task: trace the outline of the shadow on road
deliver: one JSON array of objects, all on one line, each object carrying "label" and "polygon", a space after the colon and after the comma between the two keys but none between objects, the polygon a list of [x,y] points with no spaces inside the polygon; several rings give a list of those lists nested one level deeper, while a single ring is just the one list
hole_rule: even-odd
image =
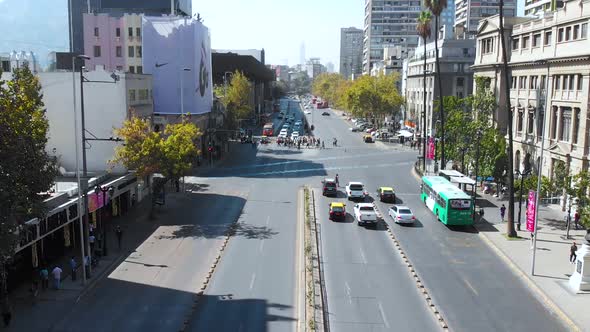
[{"label": "shadow on road", "polygon": [[243,166],[218,168],[209,170],[202,173],[202,176],[213,178],[235,177],[250,178],[297,178],[319,176],[325,176],[328,174],[323,165],[309,160],[305,160],[285,158],[279,158],[267,155],[257,156],[253,160],[242,162]]},{"label": "shadow on road", "polygon": [[415,219],[413,223],[394,223],[400,227],[407,228],[422,228],[425,226],[417,219]]}]

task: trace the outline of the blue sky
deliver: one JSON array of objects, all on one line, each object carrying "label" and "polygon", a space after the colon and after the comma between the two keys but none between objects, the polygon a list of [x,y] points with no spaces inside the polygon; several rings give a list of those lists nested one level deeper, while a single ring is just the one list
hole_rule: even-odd
[{"label": "blue sky", "polygon": [[[340,28],[353,26],[362,28],[364,12],[364,0],[193,0],[193,12],[200,13],[206,26],[210,28],[213,48],[224,49],[266,49],[266,64],[283,64],[294,65],[299,63],[301,42],[305,43],[306,57],[320,57],[323,63],[332,62],[338,69],[339,55]],[[0,52],[31,50],[36,52],[42,64],[46,64],[47,54],[53,50],[68,50],[67,0],[0,0]],[[518,0],[520,14],[524,0]]]}]

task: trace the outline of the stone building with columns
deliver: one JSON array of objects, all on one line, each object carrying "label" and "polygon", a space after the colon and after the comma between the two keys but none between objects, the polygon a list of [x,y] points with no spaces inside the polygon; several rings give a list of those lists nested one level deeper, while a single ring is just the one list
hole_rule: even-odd
[{"label": "stone building with columns", "polygon": [[[506,39],[507,43],[510,71],[510,99],[511,103],[514,144],[514,160],[515,170],[537,169],[540,163],[542,174],[552,178],[557,165],[563,163],[570,174],[576,174],[582,170],[588,170],[588,156],[590,149],[590,118],[588,111],[590,84],[590,43],[588,26],[590,22],[590,0],[572,0],[564,2],[564,7],[556,11],[544,14],[537,18],[514,18],[510,25],[510,39]],[[501,53],[494,66],[481,61],[481,56],[490,49],[498,46],[499,38],[489,43],[490,30],[495,30],[498,36],[497,28],[498,16],[481,21],[478,33],[478,49],[476,62],[473,67],[475,75],[493,68],[495,75],[490,76],[492,84],[503,81],[497,62],[501,62]],[[500,101],[499,127],[504,129],[509,118],[505,111],[505,101]],[[541,140],[544,139],[544,156],[541,162]],[[501,90],[496,89],[497,96]]]}]

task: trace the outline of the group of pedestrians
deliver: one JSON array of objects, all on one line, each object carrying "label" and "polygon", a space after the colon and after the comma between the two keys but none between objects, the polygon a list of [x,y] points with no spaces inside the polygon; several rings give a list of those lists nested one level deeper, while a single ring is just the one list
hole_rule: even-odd
[{"label": "group of pedestrians", "polygon": [[290,148],[297,147],[299,150],[302,146],[308,148],[317,148],[321,149],[325,148],[325,143],[319,138],[312,136],[299,136],[301,137],[289,138],[289,137],[282,139],[277,139],[277,145],[281,146],[282,145]]}]

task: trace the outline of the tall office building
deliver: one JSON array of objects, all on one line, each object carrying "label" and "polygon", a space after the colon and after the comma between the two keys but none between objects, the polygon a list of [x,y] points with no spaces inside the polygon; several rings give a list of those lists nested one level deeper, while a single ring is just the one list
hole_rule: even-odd
[{"label": "tall office building", "polygon": [[363,30],[352,27],[347,28],[341,28],[340,53],[340,62],[339,71],[341,75],[350,80],[353,76],[359,76],[362,74],[363,56]]},{"label": "tall office building", "polygon": [[[478,0],[474,1],[470,0],[455,0],[455,22],[454,24],[457,35],[466,37],[467,38],[474,38],[477,32],[478,25],[480,20],[493,15],[499,14],[498,1],[484,1]],[[504,0],[504,17],[512,17],[516,16],[517,6],[517,0]]]},{"label": "tall office building", "polygon": [[125,14],[143,14],[153,16],[169,15],[173,12],[177,15],[183,15],[192,16],[192,0],[174,0],[174,10],[171,9],[171,0],[72,0],[68,0],[69,10],[69,17],[71,24],[73,39],[70,44],[74,53],[80,54],[84,52],[84,39],[83,14],[97,14],[104,13],[114,17],[121,17]]},{"label": "tall office building", "polygon": [[363,73],[368,74],[375,62],[382,61],[384,56],[384,48],[389,48],[398,46],[402,46],[402,54],[407,57],[407,51],[415,48],[418,44],[418,37],[416,31],[417,19],[421,10],[421,0],[400,0],[396,1],[378,0],[365,0],[365,14],[364,29],[363,52]]},{"label": "tall office building", "polygon": [[546,11],[554,11],[559,8],[563,8],[565,1],[555,0],[525,0],[524,12],[525,16],[539,14]]}]

